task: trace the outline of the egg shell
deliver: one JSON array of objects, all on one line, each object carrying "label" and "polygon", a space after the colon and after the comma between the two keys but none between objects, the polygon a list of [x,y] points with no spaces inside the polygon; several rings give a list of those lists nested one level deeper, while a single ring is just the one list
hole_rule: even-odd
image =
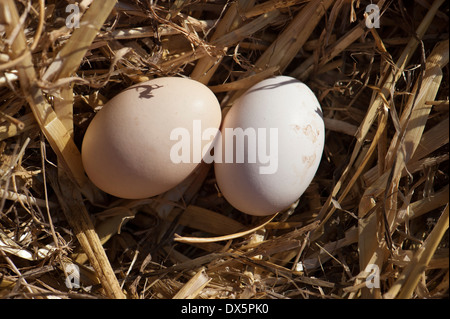
[{"label": "egg shell", "polygon": [[[202,128],[219,128],[221,120],[220,105],[211,90],[201,83],[187,78],[164,77],[133,85],[111,99],[94,117],[85,134],[82,146],[82,160],[87,175],[96,186],[108,193],[118,197],[133,199],[144,198],[160,194],[174,187],[185,179],[200,162],[194,160],[192,147],[189,162],[174,163],[171,157],[171,150],[177,141],[170,138],[171,132],[177,128],[185,129],[193,140],[193,121],[200,121]],[[201,140],[201,149],[211,141]]]},{"label": "egg shell", "polygon": [[[238,210],[251,215],[270,215],[288,207],[298,199],[310,184],[319,166],[324,146],[325,129],[320,104],[312,91],[303,83],[293,78],[285,76],[277,76],[259,82],[243,94],[234,104],[226,115],[221,130],[221,143],[222,157],[214,163],[216,179],[219,189],[227,201]],[[240,127],[244,131],[249,128],[255,132],[257,137],[254,141],[257,149],[265,147],[269,160],[263,158],[258,155],[254,163],[249,162],[248,157],[251,137],[247,137],[243,163],[237,163],[237,137],[233,142],[233,162],[227,163],[224,155],[231,150],[226,147],[226,129],[233,130]],[[256,142],[265,133],[265,146]],[[270,140],[271,132],[277,132],[277,139]],[[262,173],[261,167],[266,167],[266,173]]]}]

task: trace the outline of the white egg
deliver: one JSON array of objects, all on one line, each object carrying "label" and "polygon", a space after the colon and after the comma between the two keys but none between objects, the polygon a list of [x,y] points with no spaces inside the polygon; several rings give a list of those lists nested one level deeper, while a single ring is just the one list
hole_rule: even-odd
[{"label": "white egg", "polygon": [[287,208],[299,198],[310,184],[319,166],[324,146],[325,129],[320,104],[312,91],[303,83],[293,78],[285,76],[278,76],[261,81],[252,87],[237,100],[227,114],[222,125],[219,143],[215,150],[215,173],[218,186],[225,199],[235,208],[245,213],[253,215],[269,215]]}]

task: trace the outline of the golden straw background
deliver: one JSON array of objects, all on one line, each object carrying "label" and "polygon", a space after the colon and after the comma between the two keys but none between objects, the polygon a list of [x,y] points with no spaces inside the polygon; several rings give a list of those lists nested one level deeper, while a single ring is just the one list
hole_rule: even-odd
[{"label": "golden straw background", "polygon": [[[175,298],[222,299],[347,298],[449,298],[448,202],[449,126],[449,42],[448,38],[449,4],[445,0],[379,1],[380,28],[367,28],[366,21],[372,13],[364,11],[371,1],[350,0],[186,1],[83,0],[76,4],[80,14],[79,27],[67,27],[72,1],[40,0],[2,0],[0,10],[0,298],[117,298],[164,299]],[[190,178],[171,191],[151,199],[121,200],[103,193],[90,182],[84,172],[79,151],[84,133],[94,114],[119,91],[135,83],[162,76],[186,76],[210,86],[226,111],[247,88],[267,77],[280,74],[292,76],[304,81],[316,94],[322,106],[326,128],[326,144],[319,171],[306,192],[290,209],[265,218],[248,216],[233,209],[219,194],[211,167],[203,163]],[[69,289],[65,280],[72,264],[79,266],[81,288]],[[379,287],[367,284],[371,269],[379,269]]]}]

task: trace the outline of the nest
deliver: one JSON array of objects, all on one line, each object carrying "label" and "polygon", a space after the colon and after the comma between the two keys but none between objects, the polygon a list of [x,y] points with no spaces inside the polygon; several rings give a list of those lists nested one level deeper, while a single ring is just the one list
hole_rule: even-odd
[{"label": "nest", "polygon": [[[0,296],[4,298],[130,298],[153,299],[182,298],[214,299],[253,298],[449,298],[448,205],[449,80],[448,1],[379,1],[375,7],[368,1],[343,0],[241,1],[213,0],[191,1],[106,1],[5,0],[0,5]],[[145,200],[122,200],[103,193],[86,178],[80,159],[80,147],[85,130],[95,113],[119,91],[136,83],[162,76],[188,76],[209,86],[225,109],[244,91],[264,78],[280,74],[293,76],[306,83],[316,94],[322,106],[326,128],[326,145],[319,169],[309,188],[291,208],[267,218],[248,216],[233,209],[218,192],[210,165],[200,165],[196,172],[173,191]]]}]

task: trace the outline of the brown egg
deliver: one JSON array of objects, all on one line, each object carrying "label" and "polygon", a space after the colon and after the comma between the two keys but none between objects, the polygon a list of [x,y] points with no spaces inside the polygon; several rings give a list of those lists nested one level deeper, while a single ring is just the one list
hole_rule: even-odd
[{"label": "brown egg", "polygon": [[[205,85],[187,78],[167,77],[155,79],[132,86],[111,99],[96,115],[87,129],[82,146],[82,160],[87,175],[96,186],[108,193],[118,197],[133,199],[149,197],[162,193],[174,187],[185,179],[196,167],[202,159],[220,126],[221,118],[220,106],[215,96]],[[201,134],[209,128],[208,134]]]}]

